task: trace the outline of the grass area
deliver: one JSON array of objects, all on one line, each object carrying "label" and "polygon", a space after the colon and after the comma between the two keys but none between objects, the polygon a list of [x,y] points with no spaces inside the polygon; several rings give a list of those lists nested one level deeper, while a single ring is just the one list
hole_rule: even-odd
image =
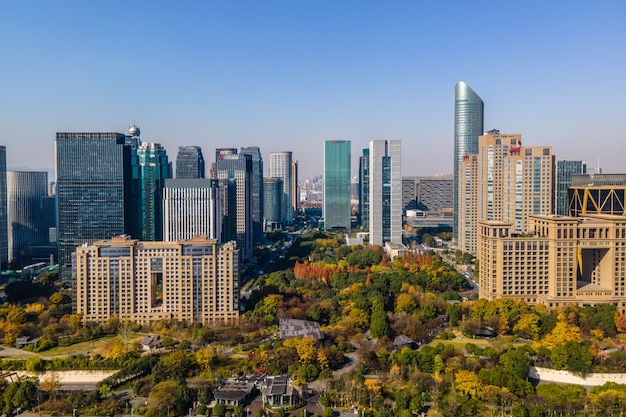
[{"label": "grass area", "polygon": [[475,338],[463,336],[460,331],[456,330],[452,332],[457,336],[453,339],[447,340],[439,339],[435,339],[428,344],[429,346],[434,347],[438,346],[439,344],[450,345],[454,346],[456,349],[460,349],[469,343],[473,344],[480,347],[492,347],[497,349],[501,349],[505,346],[510,346],[517,347],[530,344],[526,341],[522,341],[514,340],[510,337],[480,338]]},{"label": "grass area", "polygon": [[[85,354],[92,355],[100,353],[106,342],[117,336],[104,336],[104,337],[67,346],[58,346],[46,351],[39,352],[42,356],[54,358],[64,357],[70,355]],[[140,342],[143,336],[138,334],[130,334],[128,337],[128,343]]]}]

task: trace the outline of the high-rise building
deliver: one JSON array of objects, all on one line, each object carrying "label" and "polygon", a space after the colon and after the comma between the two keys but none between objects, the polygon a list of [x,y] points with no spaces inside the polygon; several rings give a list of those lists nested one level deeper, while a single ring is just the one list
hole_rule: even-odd
[{"label": "high-rise building", "polygon": [[449,215],[453,207],[454,195],[454,183],[452,175],[440,175],[432,177],[417,177],[417,209],[423,211],[427,214],[433,214],[443,216]]},{"label": "high-rise building", "polygon": [[263,182],[264,192],[264,230],[267,232],[271,232],[282,229],[282,218],[283,190],[283,180],[280,178],[264,178]]},{"label": "high-rise building", "polygon": [[177,156],[176,163],[176,178],[181,179],[205,178],[205,163],[201,148],[198,146],[180,146]]},{"label": "high-rise building", "polygon": [[240,267],[239,252],[234,242],[221,243],[202,237],[176,242],[141,242],[126,236],[119,236],[76,248],[74,256],[76,266],[72,272],[74,296],[74,312],[81,315],[85,322],[92,321],[102,323],[113,317],[142,324],[161,319],[174,319],[188,323],[217,324],[235,324],[239,316],[239,303]]},{"label": "high-rise building", "polygon": [[132,202],[131,147],[125,144],[125,135],[118,133],[57,133],[55,141],[57,182],[59,261],[62,266],[71,263],[71,255],[77,246],[88,244],[122,234],[136,234],[138,220]]},{"label": "high-rise building", "polygon": [[264,205],[263,192],[263,162],[260,150],[260,148],[255,146],[241,147],[241,154],[251,155],[252,159],[251,190],[251,204],[253,228],[253,239],[256,244],[263,243],[263,209]]},{"label": "high-rise building", "polygon": [[401,167],[402,149],[402,140],[371,140],[369,148],[370,163],[369,194],[369,243],[376,245],[383,245],[388,242],[393,243],[402,243],[402,171]]},{"label": "high-rise building", "polygon": [[292,183],[292,190],[291,194],[292,198],[291,203],[293,212],[296,216],[299,210],[300,195],[298,177],[298,160],[293,160],[292,163],[291,175]]},{"label": "high-rise building", "polygon": [[291,225],[293,222],[293,208],[292,204],[293,200],[293,189],[292,166],[292,152],[288,151],[284,152],[270,152],[270,163],[269,174],[270,178],[279,178],[283,180],[283,201],[282,205],[283,213],[283,221],[285,225]]},{"label": "high-rise building", "polygon": [[459,225],[458,245],[461,250],[476,254],[478,250],[478,221],[488,220],[512,222],[517,232],[525,232],[528,226],[527,217],[531,214],[551,214],[553,201],[553,174],[554,160],[551,147],[522,147],[521,134],[501,134],[496,129],[480,136],[478,154],[466,155],[459,166]]},{"label": "high-rise building", "polygon": [[48,245],[48,226],[43,209],[43,198],[47,197],[48,177],[47,172],[23,171],[7,171],[8,229],[8,256],[10,262],[20,261],[27,262],[32,261],[31,247]]},{"label": "high-rise building", "polygon": [[607,215],[585,215],[580,218],[556,215],[536,215],[530,214],[528,231],[523,234],[516,233],[516,227],[512,222],[492,221],[479,221],[479,254],[480,264],[479,297],[487,299],[512,298],[525,301],[530,304],[543,304],[550,308],[558,308],[572,303],[582,306],[591,306],[599,304],[614,304],[621,313],[626,312],[626,274],[623,264],[626,254],[626,247],[623,242],[626,238],[626,224],[623,216]]},{"label": "high-rise building", "polygon": [[415,177],[402,177],[402,206],[404,211],[409,210],[414,210],[417,206],[418,179]]},{"label": "high-rise building", "polygon": [[222,226],[222,241],[236,240],[242,259],[247,260],[252,258],[253,243],[252,216],[252,156],[248,154],[238,154],[236,148],[217,148],[216,153],[216,172],[219,183],[219,190],[221,194],[222,212],[223,217]]},{"label": "high-rise building", "polygon": [[568,189],[572,184],[572,174],[586,174],[586,164],[584,161],[562,160],[556,161],[555,177],[555,184],[554,188],[555,192],[555,199],[554,208],[555,214],[562,215],[568,215]]},{"label": "high-rise building", "polygon": [[459,202],[458,189],[463,179],[459,177],[459,164],[466,155],[476,154],[478,151],[478,137],[483,134],[484,115],[483,117],[484,107],[483,102],[477,94],[464,82],[460,81],[455,85],[454,104],[454,204],[453,208],[454,212],[454,218],[453,237],[456,242],[460,228],[459,221]]},{"label": "high-rise building", "polygon": [[6,146],[0,146],[0,265],[4,266],[8,260],[8,226],[7,203],[7,177],[6,154]]},{"label": "high-rise building", "polygon": [[324,195],[323,208],[324,230],[351,230],[351,196],[350,189],[351,167],[351,142],[348,140],[332,140],[325,141],[324,156]]},{"label": "high-rise building", "polygon": [[163,191],[163,232],[165,241],[175,241],[192,239],[197,236],[206,236],[210,239],[220,240],[222,219],[220,199],[216,179],[166,179]]},{"label": "high-rise building", "polygon": [[367,230],[369,227],[369,193],[370,171],[369,162],[370,164],[369,148],[364,148],[362,156],[359,157],[359,210],[357,220],[358,223],[362,228]]},{"label": "high-rise building", "polygon": [[163,189],[166,179],[171,177],[171,167],[165,149],[158,143],[151,143],[145,142],[140,145],[138,152],[141,182],[140,215],[140,235],[142,240],[147,241],[158,241],[163,240]]}]

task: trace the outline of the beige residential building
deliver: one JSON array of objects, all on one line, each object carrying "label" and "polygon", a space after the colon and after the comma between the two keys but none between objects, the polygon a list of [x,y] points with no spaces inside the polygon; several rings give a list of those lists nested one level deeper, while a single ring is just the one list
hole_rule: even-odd
[{"label": "beige residential building", "polygon": [[198,322],[203,324],[236,323],[239,317],[239,273],[240,255],[235,242],[219,244],[216,240],[210,240],[205,237],[196,237],[190,240],[174,242],[142,242],[124,235],[108,240],[77,248],[74,254],[73,271],[74,310],[86,321],[104,322],[112,317],[144,324],[158,319],[175,319],[189,323]]},{"label": "beige residential building", "polygon": [[521,299],[531,304],[543,304],[552,308],[573,303],[583,306],[607,303],[615,304],[620,311],[626,311],[626,218],[622,216],[596,214],[577,217],[530,214],[528,218],[529,225],[527,233],[516,233],[516,229],[511,222],[495,221],[479,221],[480,268],[479,296],[486,299],[509,298]]},{"label": "beige residential building", "polygon": [[552,213],[553,195],[553,172],[554,160],[551,147],[523,147],[521,134],[501,134],[496,129],[479,137],[478,153],[464,156],[459,163],[458,206],[459,225],[458,240],[460,250],[478,255],[478,222],[484,220],[511,222],[517,232],[522,232],[528,229],[527,217],[531,214],[548,214]]}]

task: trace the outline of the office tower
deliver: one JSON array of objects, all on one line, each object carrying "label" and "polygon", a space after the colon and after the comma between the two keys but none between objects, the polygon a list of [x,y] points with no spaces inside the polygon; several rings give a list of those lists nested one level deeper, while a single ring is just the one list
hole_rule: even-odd
[{"label": "office tower", "polygon": [[283,219],[284,225],[291,225],[293,222],[293,209],[292,205],[293,197],[292,159],[292,152],[270,152],[270,161],[269,176],[272,178],[279,178],[283,180],[283,201],[282,205],[283,213]]},{"label": "office tower", "polygon": [[31,247],[48,245],[48,227],[45,222],[45,214],[43,210],[43,198],[47,197],[47,172],[23,171],[7,171],[8,229],[8,261],[13,262],[17,261],[28,262],[32,261]]},{"label": "office tower", "polygon": [[283,219],[282,221],[283,189],[283,180],[279,178],[263,178],[264,212],[264,228],[265,232],[271,232],[282,229]]},{"label": "office tower", "polygon": [[451,216],[454,199],[454,181],[452,175],[441,175],[432,177],[416,177],[417,183],[417,209],[423,211],[428,215],[430,214],[442,216]]},{"label": "office tower", "polygon": [[459,176],[459,164],[466,155],[476,154],[478,151],[478,137],[483,134],[483,130],[484,116],[483,118],[484,105],[479,96],[464,82],[460,81],[455,85],[454,104],[454,204],[453,208],[454,212],[453,240],[457,241],[460,227],[459,220],[459,202],[458,189],[462,180]]},{"label": "office tower", "polygon": [[180,146],[179,149],[176,161],[176,179],[184,179],[205,178],[205,164],[201,148],[198,146]]},{"label": "office tower", "polygon": [[555,214],[562,215],[568,215],[568,189],[572,184],[572,174],[586,174],[586,164],[584,161],[558,160],[556,161],[555,178],[555,184],[554,188],[555,192],[555,199],[554,208]]},{"label": "office tower", "polygon": [[369,243],[376,245],[383,245],[388,242],[393,243],[402,243],[402,171],[401,167],[402,145],[401,140],[370,140],[370,157],[369,226]]},{"label": "office tower", "polygon": [[59,260],[61,266],[71,263],[71,255],[77,246],[123,234],[136,230],[137,218],[132,203],[131,147],[125,144],[125,135],[118,133],[57,133],[55,143],[56,153]]},{"label": "office tower", "polygon": [[291,174],[292,184],[292,199],[291,204],[294,215],[297,215],[299,208],[299,197],[300,191],[299,193],[298,172],[298,161],[293,159],[292,164]]},{"label": "office tower", "polygon": [[7,203],[7,179],[6,156],[6,146],[0,146],[0,264],[3,268],[8,260],[8,226]]},{"label": "office tower", "polygon": [[512,298],[525,301],[530,304],[544,304],[549,308],[559,308],[573,303],[582,306],[591,306],[599,304],[614,304],[622,314],[626,309],[626,273],[622,264],[626,256],[626,247],[623,243],[626,238],[626,224],[623,216],[605,215],[585,215],[580,218],[556,215],[532,215],[528,215],[529,227],[525,234],[516,233],[516,227],[512,222],[490,221],[479,221],[480,244],[479,249],[480,268],[479,297],[491,300],[502,298]]},{"label": "office tower", "polygon": [[370,170],[369,165],[370,161],[369,152],[369,148],[364,148],[362,156],[359,157],[359,209],[357,221],[361,228],[367,230],[369,227],[369,192]]},{"label": "office tower", "polygon": [[147,324],[155,320],[176,320],[189,323],[216,324],[235,324],[239,316],[239,287],[240,283],[239,264],[239,252],[233,242],[221,244],[201,236],[190,240],[174,242],[141,242],[126,236],[118,236],[110,240],[100,241],[77,248],[75,254],[75,268],[73,268],[74,312],[81,315],[84,322],[105,322],[114,316],[123,321],[131,321],[141,324]]},{"label": "office tower", "polygon": [[402,177],[402,206],[404,211],[409,210],[414,210],[417,206],[417,201],[418,179],[415,177]]},{"label": "office tower", "polygon": [[261,153],[259,147],[253,146],[241,147],[241,154],[251,155],[252,159],[251,192],[251,204],[253,228],[253,241],[257,244],[263,243],[263,209],[264,205],[263,194],[263,163]]},{"label": "office tower", "polygon": [[568,191],[568,213],[570,216],[579,217],[583,215],[595,213],[600,214],[609,214],[626,216],[626,174],[572,174],[572,183]]},{"label": "office tower", "polygon": [[252,257],[253,244],[251,199],[252,185],[252,155],[238,154],[236,148],[217,148],[216,153],[216,172],[219,183],[219,189],[222,206],[222,241],[236,240],[242,259],[249,261]]},{"label": "office tower", "polygon": [[348,140],[332,140],[325,141],[324,154],[324,197],[323,206],[324,230],[351,230],[351,203],[350,186],[351,164],[351,142]]},{"label": "office tower", "polygon": [[553,174],[554,160],[551,147],[521,147],[522,140],[520,134],[501,134],[496,129],[480,136],[478,154],[466,155],[460,164],[459,179],[459,228],[458,243],[461,250],[477,254],[478,221],[489,220],[511,222],[518,233],[525,232],[528,226],[527,217],[531,214],[551,214],[553,201]]},{"label": "office tower", "polygon": [[163,240],[163,189],[166,178],[171,178],[171,167],[165,149],[158,143],[153,143],[143,142],[137,150],[139,160],[141,193],[140,204],[140,235],[142,240],[146,241]]},{"label": "office tower", "polygon": [[191,239],[197,236],[205,236],[211,239],[220,240],[222,216],[217,181],[213,179],[165,179],[163,191],[163,233],[165,241],[179,241]]}]

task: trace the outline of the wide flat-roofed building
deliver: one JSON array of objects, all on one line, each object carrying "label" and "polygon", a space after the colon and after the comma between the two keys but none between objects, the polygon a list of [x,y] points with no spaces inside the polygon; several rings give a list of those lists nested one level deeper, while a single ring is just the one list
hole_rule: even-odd
[{"label": "wide flat-roofed building", "polygon": [[158,319],[175,319],[191,323],[198,322],[203,324],[234,323],[239,319],[239,251],[234,242],[220,244],[215,240],[209,240],[204,237],[196,237],[190,240],[174,242],[141,242],[124,235],[112,239],[78,247],[73,255],[73,270],[74,312],[82,315],[84,321],[104,322],[112,317],[144,324]]}]

